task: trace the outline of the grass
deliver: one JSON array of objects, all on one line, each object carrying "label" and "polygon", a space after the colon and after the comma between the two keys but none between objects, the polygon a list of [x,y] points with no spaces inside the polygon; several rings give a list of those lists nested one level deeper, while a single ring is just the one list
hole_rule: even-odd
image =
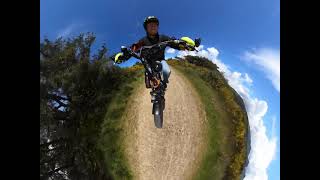
[{"label": "grass", "polygon": [[[167,61],[172,67],[184,75],[191,83],[198,93],[201,100],[204,105],[208,123],[206,131],[207,135],[208,145],[204,153],[204,156],[196,174],[193,178],[198,180],[211,179],[239,179],[244,165],[246,152],[245,143],[246,132],[248,131],[245,120],[246,114],[236,100],[236,96],[232,89],[224,79],[221,73],[213,69],[216,67],[206,62],[206,67],[202,67],[201,64],[194,65],[186,61],[175,61]],[[133,174],[131,171],[127,160],[125,156],[123,144],[123,137],[122,135],[124,123],[122,120],[124,112],[127,108],[129,98],[143,78],[142,66],[134,66],[125,70],[128,72],[128,78],[124,81],[119,89],[114,91],[112,100],[107,108],[98,146],[102,150],[106,169],[112,175],[112,179],[133,179]]]},{"label": "grass", "polygon": [[128,73],[128,77],[126,81],[122,83],[121,87],[113,93],[114,95],[108,107],[103,124],[101,129],[100,140],[98,146],[103,153],[104,160],[106,169],[111,174],[113,179],[132,179],[132,173],[130,170],[128,162],[125,157],[123,144],[122,143],[122,138],[121,134],[123,130],[122,124],[124,123],[121,120],[124,112],[127,107],[128,101],[130,96],[141,81],[143,73],[140,66],[134,66],[129,68],[125,69]]},{"label": "grass", "polygon": [[199,180],[206,179],[239,179],[246,159],[246,147],[245,147],[247,127],[249,127],[244,125],[249,122],[245,118],[246,113],[241,109],[239,104],[236,100],[236,95],[233,89],[228,84],[220,72],[216,70],[216,66],[205,61],[202,60],[202,64],[198,57],[197,61],[191,60],[190,62],[195,62],[197,65],[192,64],[186,61],[168,61],[170,65],[185,75],[194,86],[200,97],[204,105],[208,121],[208,146],[201,164],[194,178]]},{"label": "grass", "polygon": [[221,127],[223,126],[223,122],[222,114],[218,112],[215,106],[212,102],[212,99],[216,99],[217,96],[215,95],[210,86],[208,86],[206,82],[202,80],[194,69],[175,65],[173,67],[183,73],[186,78],[191,82],[200,96],[201,100],[204,105],[208,122],[208,127],[207,131],[208,135],[208,146],[205,153],[202,163],[198,170],[198,172],[194,178],[199,180],[206,179],[222,179],[224,172],[226,168],[227,164],[223,156],[229,155],[225,152],[231,151],[227,149],[226,142],[223,142],[223,136],[227,133],[226,127]]}]

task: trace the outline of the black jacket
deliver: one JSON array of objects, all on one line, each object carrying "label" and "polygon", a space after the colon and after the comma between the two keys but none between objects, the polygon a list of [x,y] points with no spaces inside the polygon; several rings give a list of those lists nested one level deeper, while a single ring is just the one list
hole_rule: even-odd
[{"label": "black jacket", "polygon": [[[146,36],[142,38],[136,43],[134,43],[131,47],[131,49],[136,50],[140,48],[142,46],[150,46],[156,44],[160,42],[166,41],[174,39],[176,38],[171,37],[173,38],[171,38],[165,35],[161,35],[157,34],[155,38],[152,38],[148,36]],[[159,51],[155,54],[152,54],[151,57],[146,60],[151,61],[160,61],[165,59],[165,49]],[[170,44],[169,47],[176,49],[180,49],[178,44]],[[149,63],[153,64],[152,62]]]}]

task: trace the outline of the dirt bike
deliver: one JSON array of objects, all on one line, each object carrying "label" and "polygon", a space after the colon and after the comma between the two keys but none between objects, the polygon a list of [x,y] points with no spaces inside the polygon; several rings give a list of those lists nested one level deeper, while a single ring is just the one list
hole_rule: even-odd
[{"label": "dirt bike", "polygon": [[165,41],[149,46],[143,46],[135,52],[125,46],[121,46],[121,52],[125,55],[129,55],[134,57],[140,60],[145,69],[145,74],[151,86],[146,88],[151,88],[151,93],[150,91],[151,99],[152,104],[153,102],[152,113],[154,116],[154,123],[157,128],[162,128],[163,124],[163,111],[165,108],[165,97],[164,99],[166,85],[163,81],[162,66],[161,62],[156,60],[152,67],[149,61],[153,54],[155,54],[159,51],[164,50],[171,43],[177,43],[183,46],[189,50],[193,50],[198,51],[194,48],[198,47],[200,43],[200,39],[195,39],[196,45],[195,47],[188,45],[185,41],[179,40],[173,40]]}]

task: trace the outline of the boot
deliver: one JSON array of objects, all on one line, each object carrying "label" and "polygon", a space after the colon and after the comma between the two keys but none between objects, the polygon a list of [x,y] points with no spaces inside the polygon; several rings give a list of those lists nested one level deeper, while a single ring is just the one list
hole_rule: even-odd
[{"label": "boot", "polygon": [[165,98],[163,96],[162,100],[164,101],[162,103],[163,107],[163,111],[165,108]]},{"label": "boot", "polygon": [[164,83],[163,86],[164,91],[165,91],[167,87],[167,83]]},{"label": "boot", "polygon": [[166,91],[167,87],[167,83],[166,83],[163,81],[161,82],[162,86],[162,90],[165,91]]},{"label": "boot", "polygon": [[151,99],[152,104],[156,99],[156,94],[157,96],[156,92],[152,91],[150,91]]}]

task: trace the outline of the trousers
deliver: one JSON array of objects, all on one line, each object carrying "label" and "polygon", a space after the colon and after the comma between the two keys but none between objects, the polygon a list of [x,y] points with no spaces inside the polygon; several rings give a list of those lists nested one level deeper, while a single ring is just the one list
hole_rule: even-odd
[{"label": "trousers", "polygon": [[[170,68],[166,61],[164,60],[162,60],[161,63],[162,68],[161,73],[163,77],[163,83],[165,83],[165,88],[168,82],[169,84],[169,79],[171,72]],[[146,88],[151,88],[151,85],[149,79],[147,75],[147,71],[145,74],[145,80]]]}]

